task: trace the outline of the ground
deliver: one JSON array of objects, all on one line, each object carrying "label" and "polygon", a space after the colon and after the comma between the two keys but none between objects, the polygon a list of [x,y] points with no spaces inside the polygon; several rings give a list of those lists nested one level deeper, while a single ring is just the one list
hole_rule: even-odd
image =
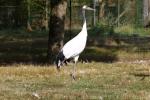
[{"label": "ground", "polygon": [[[47,32],[28,32],[21,30],[2,30],[0,33],[0,100],[38,100],[67,100],[85,100],[89,99],[104,100],[150,100],[150,64],[150,37],[136,36],[123,36],[115,34],[112,36],[105,37],[107,36],[100,37],[99,35],[95,37],[89,36],[87,45],[85,50],[80,56],[78,64],[76,76],[77,78],[75,81],[70,78],[70,72],[72,68],[72,63],[62,68],[60,72],[56,71],[56,66],[52,65],[49,65],[46,61],[48,34]],[[65,42],[69,40],[69,38],[65,38]]]},{"label": "ground", "polygon": [[0,99],[11,100],[25,100],[38,100],[36,99],[43,100],[67,100],[65,99],[77,100],[75,99],[81,100],[85,99],[85,100],[89,99],[106,100],[149,100],[150,98],[150,88],[149,90],[150,84],[150,77],[145,75],[150,75],[150,67],[149,69],[150,63],[145,61],[141,62],[143,63],[135,62],[131,63],[131,62],[127,63],[122,62],[110,63],[99,63],[95,62],[87,63],[78,63],[77,72],[76,74],[77,78],[75,81],[71,79],[70,74],[69,76],[71,69],[71,64],[62,68],[60,72],[58,72],[54,66],[42,65],[44,66],[18,64],[3,66],[0,67]]}]

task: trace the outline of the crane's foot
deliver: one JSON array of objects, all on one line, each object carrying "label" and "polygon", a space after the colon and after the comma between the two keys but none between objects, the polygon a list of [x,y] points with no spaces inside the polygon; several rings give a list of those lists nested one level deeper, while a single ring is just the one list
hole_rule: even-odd
[{"label": "crane's foot", "polygon": [[57,67],[57,71],[60,72],[60,67]]},{"label": "crane's foot", "polygon": [[75,75],[71,73],[70,75],[74,81],[75,79],[76,81]]}]

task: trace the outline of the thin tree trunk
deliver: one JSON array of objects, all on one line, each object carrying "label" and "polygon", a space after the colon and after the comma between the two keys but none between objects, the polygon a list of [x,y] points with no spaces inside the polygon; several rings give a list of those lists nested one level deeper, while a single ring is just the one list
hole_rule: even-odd
[{"label": "thin tree trunk", "polygon": [[150,0],[143,0],[143,11],[144,25],[145,27],[150,25]]},{"label": "thin tree trunk", "polygon": [[[93,17],[93,24],[95,27],[96,21],[96,12],[94,10]],[[96,9],[96,0],[93,0],[93,8]]]},{"label": "thin tree trunk", "polygon": [[[114,24],[119,23],[120,18],[124,16],[128,10],[124,10],[121,14],[119,14],[115,22],[113,23],[116,23]],[[119,25],[120,24],[118,24],[118,25]]]},{"label": "thin tree trunk", "polygon": [[48,58],[50,63],[53,63],[55,59],[57,54],[62,47],[63,46],[64,32],[64,25],[66,13],[67,4],[67,0],[51,0],[51,12],[50,21],[49,30],[50,28],[49,34],[48,49]]},{"label": "thin tree trunk", "polygon": [[16,0],[16,4],[15,13],[14,18],[15,16],[15,29],[17,26],[17,29],[20,25],[20,10],[21,12],[20,7],[21,1],[20,0]]},{"label": "thin tree trunk", "polygon": [[28,31],[32,31],[31,24],[31,9],[30,11],[31,0],[27,0],[27,12],[28,16],[27,21],[27,29]]},{"label": "thin tree trunk", "polygon": [[45,29],[48,30],[49,29],[48,26],[48,0],[46,0],[45,3],[46,3],[45,10]]},{"label": "thin tree trunk", "polygon": [[105,1],[101,1],[100,4],[99,15],[100,19],[104,17],[105,13],[104,9],[105,5]]},{"label": "thin tree trunk", "polygon": [[119,28],[120,25],[120,16],[119,18],[120,12],[120,0],[118,0],[118,19],[117,24]]}]

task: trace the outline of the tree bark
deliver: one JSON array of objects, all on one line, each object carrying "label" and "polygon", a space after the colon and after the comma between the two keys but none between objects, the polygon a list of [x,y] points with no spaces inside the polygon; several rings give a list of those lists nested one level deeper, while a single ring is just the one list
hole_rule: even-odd
[{"label": "tree bark", "polygon": [[146,26],[150,26],[150,0],[143,0],[143,10],[144,24],[145,28]]},{"label": "tree bark", "polygon": [[14,17],[15,21],[15,25],[14,23],[15,28],[17,28],[21,26],[20,24],[21,20],[20,21],[21,13],[20,15],[21,9],[20,4],[21,6],[21,1],[19,0],[15,0],[16,5]]},{"label": "tree bark", "polygon": [[55,60],[57,54],[62,47],[63,46],[64,32],[64,25],[66,13],[67,4],[67,0],[51,0],[51,14],[50,19],[49,30],[50,28],[49,33],[48,48],[48,61],[51,63],[53,63]]},{"label": "tree bark", "polygon": [[99,15],[100,19],[104,17],[105,13],[104,9],[105,5],[105,1],[101,1],[99,5],[100,7],[99,11]]},{"label": "tree bark", "polygon": [[27,12],[28,16],[27,21],[27,29],[29,32],[32,31],[31,22],[31,11],[30,7],[31,3],[31,0],[27,0]]},{"label": "tree bark", "polygon": [[48,2],[49,4],[48,0],[46,0],[45,3],[45,29],[48,30],[49,29],[48,26]]}]

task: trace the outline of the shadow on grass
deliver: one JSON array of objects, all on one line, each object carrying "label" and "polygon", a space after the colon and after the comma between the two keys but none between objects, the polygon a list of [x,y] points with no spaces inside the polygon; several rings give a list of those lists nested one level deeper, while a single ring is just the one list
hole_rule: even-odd
[{"label": "shadow on grass", "polygon": [[[39,33],[33,32],[29,33],[25,31],[13,31],[10,30],[6,31],[0,31],[0,64],[3,65],[9,64],[20,63],[44,64],[48,64],[47,61],[47,51],[48,31],[47,33],[43,32]],[[111,62],[117,60],[117,56],[113,51],[109,50],[100,50],[99,48],[93,47],[87,47],[85,51],[83,53],[80,58],[83,61],[98,61]],[[69,39],[69,35],[67,39],[66,37],[66,41],[70,40]],[[73,38],[75,36],[74,34]]]},{"label": "shadow on grass", "polygon": [[107,62],[108,63],[113,62],[118,60],[116,51],[115,51],[111,49],[110,50],[108,49],[96,47],[89,47],[89,45],[81,55],[80,57],[83,61],[87,62],[85,61],[92,62],[90,61],[103,62]]},{"label": "shadow on grass", "polygon": [[[47,50],[48,32],[40,31],[42,32],[31,32],[29,33],[25,31],[21,30],[13,30],[15,31],[7,30],[9,31],[3,30],[5,31],[0,31],[0,64],[2,65],[18,63],[29,63],[36,64],[48,64],[47,61]],[[118,61],[118,53],[117,55],[118,50],[130,50],[129,46],[130,47],[133,48],[133,44],[137,47],[139,48],[140,46],[133,40],[128,39],[126,40],[120,38],[122,37],[116,38],[119,36],[117,35],[113,35],[115,36],[107,37],[102,37],[96,36],[98,37],[90,36],[88,37],[88,41],[87,46],[85,50],[80,56],[80,60],[82,61],[86,61],[107,62],[113,62]],[[74,32],[78,33],[79,31],[77,30],[73,32],[72,32],[71,36],[67,31],[65,37],[65,43],[76,35]],[[146,39],[147,41],[144,40],[146,38],[142,38],[144,42],[146,45],[150,45],[150,41]],[[142,40],[138,40],[139,43]],[[115,44],[114,46],[114,42],[115,40]],[[119,42],[119,43],[117,42],[118,40]],[[131,42],[132,40],[133,42],[133,43]]]},{"label": "shadow on grass", "polygon": [[0,64],[2,65],[18,63],[31,63],[42,64],[46,63],[46,55],[45,57],[47,50],[47,44],[48,32],[31,32],[29,33],[23,30],[1,30],[0,33]]}]

